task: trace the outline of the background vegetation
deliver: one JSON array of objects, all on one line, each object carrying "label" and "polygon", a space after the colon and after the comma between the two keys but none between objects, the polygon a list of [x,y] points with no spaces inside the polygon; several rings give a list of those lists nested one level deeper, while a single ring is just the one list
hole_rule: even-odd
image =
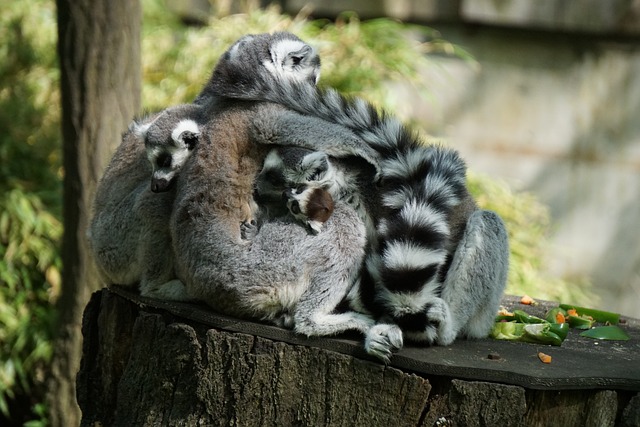
[{"label": "background vegetation", "polygon": [[[46,410],[41,403],[47,363],[51,356],[51,325],[55,315],[52,307],[60,289],[61,193],[61,146],[59,126],[60,111],[56,62],[56,16],[54,3],[49,0],[27,0],[0,3],[0,58],[0,117],[0,425],[28,423],[31,427],[46,424]],[[437,32],[423,27],[410,26],[386,19],[361,22],[354,16],[345,15],[335,22],[283,16],[275,9],[260,10],[252,9],[242,14],[212,17],[206,26],[188,27],[167,10],[162,0],[143,0],[144,14],[143,37],[143,99],[145,110],[155,110],[192,100],[206,80],[218,57],[231,43],[244,34],[285,30],[294,32],[319,49],[323,62],[322,84],[333,86],[343,92],[363,96],[383,108],[393,109],[393,99],[384,82],[402,80],[415,86],[415,92],[428,97],[428,82],[421,81],[420,70],[430,66],[428,53],[452,55],[471,61],[463,50],[440,39]],[[587,282],[577,285],[546,277],[541,273],[550,226],[548,210],[529,194],[515,193],[502,183],[470,173],[470,186],[482,206],[497,211],[506,221],[510,233],[512,254],[508,293],[527,293],[538,298],[593,304]],[[420,35],[421,42],[406,36],[409,31]]]}]

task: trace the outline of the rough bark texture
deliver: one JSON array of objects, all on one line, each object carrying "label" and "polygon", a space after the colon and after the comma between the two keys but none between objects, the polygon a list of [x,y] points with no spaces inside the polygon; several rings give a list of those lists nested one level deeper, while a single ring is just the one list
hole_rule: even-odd
[{"label": "rough bark texture", "polygon": [[79,366],[81,341],[80,320],[90,293],[101,286],[96,280],[95,268],[88,256],[85,234],[96,184],[112,152],[120,141],[122,133],[140,107],[141,74],[140,57],[140,35],[141,9],[138,1],[122,0],[57,0],[58,20],[58,50],[61,74],[62,122],[64,162],[64,191],[63,288],[58,304],[60,316],[52,366],[48,402],[52,426],[74,426],[80,422],[79,411],[75,401],[75,389],[74,378]]},{"label": "rough bark texture", "polygon": [[637,392],[606,390],[532,390],[518,386],[435,376],[425,377],[329,350],[280,342],[253,335],[210,328],[200,323],[174,316],[168,312],[136,304],[107,290],[94,294],[86,309],[83,324],[83,357],[77,383],[83,426],[176,426],[180,425],[235,426],[485,426],[492,425],[519,426],[594,426],[637,425],[639,400]]}]

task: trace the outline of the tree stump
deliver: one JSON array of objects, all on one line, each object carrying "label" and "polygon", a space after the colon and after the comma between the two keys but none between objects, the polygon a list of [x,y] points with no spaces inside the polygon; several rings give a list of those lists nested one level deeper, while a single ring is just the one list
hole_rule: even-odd
[{"label": "tree stump", "polygon": [[[605,378],[579,382],[573,390],[562,383],[529,381],[530,387],[518,383],[520,376],[500,371],[510,364],[509,347],[536,351],[536,345],[500,342],[493,340],[463,341],[448,347],[405,347],[388,367],[368,357],[361,347],[361,337],[308,339],[279,328],[217,315],[200,305],[163,302],[141,297],[119,288],[95,292],[85,311],[83,322],[83,358],[77,380],[77,396],[84,426],[359,426],[548,425],[577,426],[640,425],[640,376],[637,352],[619,381]],[[474,352],[482,369],[471,369],[453,355]],[[430,354],[439,351],[434,364],[413,355]],[[637,344],[640,329],[634,326],[630,331]],[[501,355],[496,359],[488,358],[486,351]]]}]

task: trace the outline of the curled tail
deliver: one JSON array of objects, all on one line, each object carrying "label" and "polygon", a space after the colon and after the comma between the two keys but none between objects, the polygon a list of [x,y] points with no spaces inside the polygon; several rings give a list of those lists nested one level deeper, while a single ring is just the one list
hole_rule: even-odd
[{"label": "curled tail", "polygon": [[377,311],[389,317],[405,330],[424,330],[428,322],[428,306],[440,297],[441,274],[450,256],[451,245],[450,214],[466,195],[465,176],[465,165],[455,151],[441,147],[424,147],[392,160],[383,166],[383,203],[387,212],[378,224],[378,249],[368,261],[367,268],[375,284],[373,300]]},{"label": "curled tail", "polygon": [[407,149],[414,146],[423,144],[416,135],[404,126],[395,118],[377,110],[372,104],[360,98],[347,98],[333,88],[324,89],[305,82],[289,80],[268,75],[268,78],[261,78],[254,81],[252,90],[248,92],[245,88],[227,85],[220,85],[216,87],[216,95],[225,97],[255,101],[268,101],[283,105],[302,114],[311,116],[344,126],[355,133],[361,140],[385,157],[399,149]]}]

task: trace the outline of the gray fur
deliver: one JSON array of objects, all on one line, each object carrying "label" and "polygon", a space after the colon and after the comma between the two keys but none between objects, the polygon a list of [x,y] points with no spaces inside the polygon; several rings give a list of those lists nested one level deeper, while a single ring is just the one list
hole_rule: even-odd
[{"label": "gray fur", "polygon": [[[218,311],[231,315],[271,321],[306,335],[330,335],[350,329],[366,331],[375,323],[370,316],[353,312],[334,314],[334,310],[349,291],[356,277],[364,255],[365,233],[364,226],[354,211],[347,206],[337,206],[324,224],[322,233],[314,236],[303,227],[287,218],[269,220],[262,223],[259,232],[251,228],[257,214],[253,205],[253,183],[268,149],[268,141],[263,145],[256,145],[249,131],[256,116],[280,125],[283,121],[305,123],[297,113],[288,115],[282,106],[265,103],[233,101],[218,96],[208,88],[220,79],[230,79],[249,90],[252,83],[241,71],[247,67],[256,68],[261,64],[283,79],[304,80],[314,85],[319,69],[319,61],[308,55],[310,48],[293,36],[276,34],[272,36],[247,36],[231,47],[223,57],[222,64],[235,64],[231,67],[216,66],[210,83],[194,101],[207,110],[201,129],[202,139],[177,179],[176,198],[170,222],[178,275],[183,278],[189,294],[205,302]],[[254,43],[265,57],[241,49],[245,43]],[[316,119],[314,128],[307,126],[306,131],[316,134],[328,124]]]},{"label": "gray fur", "polygon": [[[489,327],[497,307],[498,295],[504,291],[508,261],[508,245],[503,225],[493,213],[478,211],[465,187],[464,164],[453,151],[426,147],[395,118],[378,112],[368,103],[360,99],[347,100],[333,90],[320,90],[305,80],[284,80],[271,66],[242,68],[223,57],[218,67],[228,72],[218,73],[219,79],[211,81],[204,93],[255,101],[267,101],[279,103],[306,116],[302,119],[289,112],[295,119],[281,125],[275,120],[257,118],[253,136],[259,143],[293,145],[323,151],[337,158],[368,152],[366,159],[377,168],[378,174],[374,181],[382,180],[381,199],[385,207],[391,210],[389,218],[383,216],[378,226],[379,238],[402,242],[402,235],[389,235],[396,210],[417,212],[420,205],[428,206],[434,196],[440,201],[433,205],[437,216],[423,219],[427,225],[443,234],[434,249],[443,245],[454,260],[446,273],[443,258],[435,264],[445,280],[431,282],[423,288],[427,299],[424,309],[426,323],[422,331],[405,331],[406,337],[420,342],[450,344],[456,336],[478,336]],[[393,289],[395,283],[385,283],[382,274],[405,257],[417,257],[411,245],[405,245],[404,252],[398,252],[391,258],[385,253],[373,253],[367,261],[367,272],[375,283],[376,298],[394,310],[403,310],[401,301],[411,301]],[[393,324],[381,323],[367,336],[366,345],[369,352],[386,360],[398,345],[398,329]],[[363,143],[344,146],[331,144],[331,152],[325,149],[321,133],[308,140],[305,126],[314,118],[340,125],[342,129],[335,127],[327,135],[339,140],[341,131],[347,141],[354,136]],[[269,50],[254,47],[250,38],[236,48],[236,54],[261,56]],[[242,85],[232,78],[234,68],[242,74]],[[402,314],[378,314],[381,322]],[[429,172],[421,178],[416,172],[422,168]],[[424,195],[413,191],[424,184]],[[420,314],[411,310],[420,309],[408,307],[407,315]],[[267,55],[256,63],[269,64]],[[462,311],[481,314],[467,317]],[[387,266],[388,259],[394,261]],[[306,51],[313,55],[311,48]]]},{"label": "gray fur", "polygon": [[[168,223],[172,210],[175,191],[172,184],[190,151],[184,144],[185,132],[175,133],[176,127],[185,120],[197,121],[201,107],[192,105],[181,105],[133,122],[111,160],[97,187],[88,235],[91,250],[104,282],[131,286],[139,284],[142,295],[167,299],[184,300],[189,299],[185,292],[185,287],[175,274]],[[163,168],[158,168],[155,156],[165,152],[180,158],[180,163],[173,160]],[[161,189],[156,184],[154,193],[155,171],[166,168]]]},{"label": "gray fur", "polygon": [[356,277],[364,254],[365,229],[355,212],[347,206],[338,206],[317,236],[310,235],[305,228],[283,219],[264,222],[259,231],[248,238],[240,226],[247,223],[243,208],[252,200],[253,182],[266,154],[266,148],[252,144],[248,130],[251,117],[264,105],[227,102],[216,102],[216,114],[211,114],[202,128],[203,139],[185,165],[177,180],[177,195],[171,221],[171,228],[179,276],[184,278],[189,294],[205,302],[218,311],[239,317],[265,320],[293,328],[296,332],[307,335],[331,335],[350,329],[366,331],[375,323],[371,317],[353,312],[338,314],[331,313],[349,291]]}]

